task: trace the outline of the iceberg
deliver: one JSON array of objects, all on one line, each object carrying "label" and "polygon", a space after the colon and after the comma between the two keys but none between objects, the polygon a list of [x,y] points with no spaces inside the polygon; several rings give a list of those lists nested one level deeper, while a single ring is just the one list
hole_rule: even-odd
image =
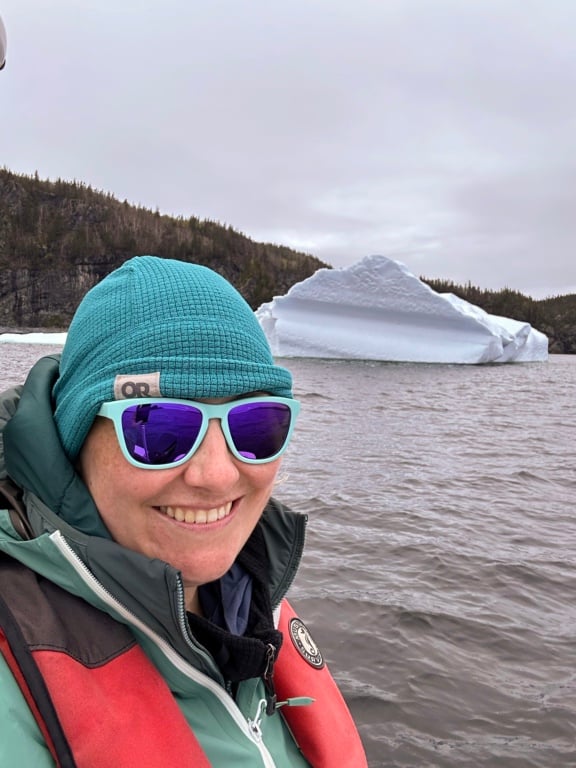
[{"label": "iceberg", "polygon": [[404,264],[383,256],[369,256],[349,267],[336,269],[321,269],[305,280],[295,285],[283,296],[279,296],[257,308],[256,315],[275,356],[373,360],[401,362],[469,364],[545,361],[548,357],[548,338],[528,323],[493,315],[451,294],[439,294],[409,271]]},{"label": "iceberg", "polygon": [[57,345],[64,344],[67,336],[67,332],[55,333],[32,332],[30,333],[0,333],[0,343],[7,343],[50,344]]}]

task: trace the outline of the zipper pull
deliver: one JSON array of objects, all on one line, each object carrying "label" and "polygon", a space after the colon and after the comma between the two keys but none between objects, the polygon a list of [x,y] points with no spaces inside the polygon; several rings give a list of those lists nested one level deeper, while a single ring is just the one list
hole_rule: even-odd
[{"label": "zipper pull", "polygon": [[267,703],[266,699],[261,699],[258,703],[255,719],[253,720],[248,719],[248,724],[254,736],[256,741],[259,742],[262,740],[262,736],[261,723],[262,717],[267,708]]},{"label": "zipper pull", "polygon": [[315,702],[315,698],[304,696],[298,697],[292,697],[280,702],[276,702],[276,710],[284,706],[308,706]]},{"label": "zipper pull", "polygon": [[276,710],[277,697],[274,685],[273,677],[276,649],[274,645],[268,643],[266,654],[266,664],[264,672],[262,676],[265,685],[266,695],[266,714],[269,716],[273,714]]}]

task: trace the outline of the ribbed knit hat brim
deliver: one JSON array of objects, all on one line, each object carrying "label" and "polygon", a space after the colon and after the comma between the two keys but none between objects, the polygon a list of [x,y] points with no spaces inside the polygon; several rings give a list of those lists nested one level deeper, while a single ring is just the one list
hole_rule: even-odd
[{"label": "ribbed knit hat brim", "polygon": [[[154,395],[191,399],[231,397],[254,392],[265,392],[279,396],[292,397],[292,380],[290,372],[274,363],[267,340],[252,310],[234,287],[218,274],[203,266],[149,256],[132,258],[88,292],[81,303],[70,326],[61,359],[60,375],[54,389],[56,423],[64,449],[71,459],[75,459],[102,403],[115,399],[115,384],[120,376],[127,382],[156,378],[160,388]],[[144,392],[128,387],[123,396],[133,396]]]}]

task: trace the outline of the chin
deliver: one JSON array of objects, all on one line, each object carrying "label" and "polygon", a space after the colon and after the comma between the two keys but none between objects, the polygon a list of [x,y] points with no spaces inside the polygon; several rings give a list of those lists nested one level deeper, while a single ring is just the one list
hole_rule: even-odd
[{"label": "chin", "polygon": [[190,567],[182,566],[180,569],[183,581],[185,587],[197,587],[217,580],[224,576],[234,563],[236,557],[225,560],[221,560],[216,563],[212,561],[207,568],[199,568],[197,563]]}]

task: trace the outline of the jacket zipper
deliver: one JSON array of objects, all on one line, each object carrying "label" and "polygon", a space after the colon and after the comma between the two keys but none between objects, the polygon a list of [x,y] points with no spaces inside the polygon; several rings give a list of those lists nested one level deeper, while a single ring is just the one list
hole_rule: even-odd
[{"label": "jacket zipper", "polygon": [[90,570],[74,551],[60,531],[56,530],[49,537],[59,551],[85,584],[107,605],[115,610],[122,618],[127,620],[145,634],[158,648],[176,669],[190,679],[206,688],[218,698],[240,730],[247,737],[255,744],[259,751],[265,768],[276,768],[276,764],[267,748],[263,742],[260,728],[254,728],[254,721],[245,718],[235,702],[219,684],[184,660],[163,638],[159,636],[118,600],[99,582]]},{"label": "jacket zipper", "polygon": [[276,709],[277,697],[273,678],[276,650],[275,646],[272,644],[268,644],[267,648],[266,667],[262,677],[265,686],[266,696],[265,703],[266,705],[265,710],[267,715],[269,716],[275,713]]}]

